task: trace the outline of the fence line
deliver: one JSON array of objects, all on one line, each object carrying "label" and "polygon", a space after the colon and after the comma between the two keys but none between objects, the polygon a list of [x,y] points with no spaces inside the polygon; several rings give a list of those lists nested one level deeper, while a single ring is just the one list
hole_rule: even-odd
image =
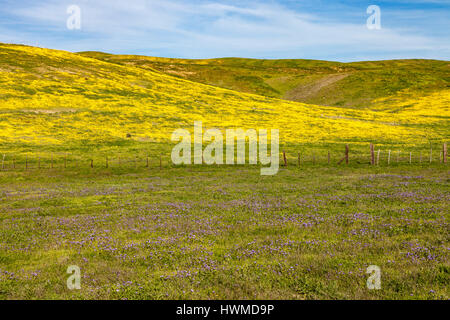
[{"label": "fence line", "polygon": [[[153,157],[157,162],[158,156],[145,156],[141,158],[137,156],[128,158],[104,156],[104,164],[97,162],[99,158],[95,156],[96,162],[93,157],[83,160],[76,156],[71,159],[66,152],[62,160],[62,164],[58,167],[58,161],[51,152],[49,163],[47,161],[47,166],[43,166],[40,154],[35,161],[27,155],[25,155],[25,161],[22,165],[18,162],[15,153],[9,160],[6,154],[3,154],[1,158],[1,170],[14,169],[23,169],[27,170],[34,169],[74,168],[83,167],[82,163],[86,163],[86,167],[95,168],[114,168],[128,167],[131,162],[134,168],[142,167],[147,168],[151,168],[150,161]],[[352,154],[349,145],[345,145],[342,159],[335,152],[336,162],[333,161],[333,153],[329,151],[324,152],[323,157],[324,162],[329,165],[342,165],[344,162],[347,166],[350,162],[350,155],[355,156],[359,158],[352,157],[352,163],[361,164],[369,164],[373,166],[379,166],[384,163],[390,166],[392,150],[386,150],[376,149],[374,144],[371,142],[368,154],[354,153]],[[401,157],[402,151],[397,149],[396,156],[396,164],[406,160],[408,164],[418,163],[422,164],[422,150],[416,158],[411,150],[408,157]],[[317,161],[316,152],[312,151],[310,154],[309,162],[307,153],[297,153],[297,166],[299,167],[308,163],[316,165]],[[444,143],[439,155],[439,163],[446,164],[448,154],[447,143]],[[287,167],[289,162],[289,156],[286,151],[282,151],[281,155],[282,165]],[[163,154],[159,154],[159,170],[163,170]],[[430,147],[430,154],[429,163],[433,164],[433,152]],[[384,162],[381,156],[386,153]],[[155,168],[158,167],[155,163]]]}]

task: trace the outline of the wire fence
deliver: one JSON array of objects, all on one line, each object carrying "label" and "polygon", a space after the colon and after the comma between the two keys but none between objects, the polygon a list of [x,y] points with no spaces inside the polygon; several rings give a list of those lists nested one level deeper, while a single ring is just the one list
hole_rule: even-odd
[{"label": "wire fence", "polygon": [[[65,169],[82,168],[157,168],[178,167],[172,163],[170,155],[165,154],[142,156],[120,156],[96,155],[95,157],[78,155],[66,153],[53,153],[51,154],[28,154],[24,155],[16,154],[4,154],[0,155],[0,168],[2,171],[23,170]],[[399,164],[426,164],[447,163],[448,154],[446,142],[444,143],[441,150],[415,151],[393,150],[377,149],[370,143],[369,153],[357,152],[353,152],[347,145],[343,151],[339,153],[335,151],[321,152],[289,152],[282,151],[280,154],[280,165],[286,166],[323,165],[336,166],[354,164],[369,164],[373,166],[389,166]],[[208,165],[203,161],[201,161],[202,165]]]}]

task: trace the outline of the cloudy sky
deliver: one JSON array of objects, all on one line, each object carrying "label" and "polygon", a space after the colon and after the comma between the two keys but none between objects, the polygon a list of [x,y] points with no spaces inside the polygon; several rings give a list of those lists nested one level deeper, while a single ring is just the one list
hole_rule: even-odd
[{"label": "cloudy sky", "polygon": [[[271,58],[300,58],[345,61],[374,60],[404,58],[421,58],[450,60],[450,0],[401,0],[397,1],[321,0],[237,0],[54,0],[0,0],[0,42],[29,44],[43,47],[73,51],[95,50],[113,53],[190,58],[236,57]],[[371,5],[378,5],[381,11],[381,29],[369,29],[366,22],[370,15],[366,9]],[[80,29],[69,29],[66,21],[72,16],[67,10],[70,5],[76,5],[80,10]]]}]

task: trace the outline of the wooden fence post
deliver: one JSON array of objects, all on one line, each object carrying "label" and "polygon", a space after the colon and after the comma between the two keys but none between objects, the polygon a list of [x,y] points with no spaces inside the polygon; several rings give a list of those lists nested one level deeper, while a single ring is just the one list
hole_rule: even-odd
[{"label": "wooden fence post", "polygon": [[39,155],[38,160],[38,170],[42,169],[41,168],[41,158]]},{"label": "wooden fence post", "polygon": [[51,167],[53,170],[53,152],[51,155]]},{"label": "wooden fence post", "polygon": [[349,164],[349,148],[348,143],[345,148],[345,158],[346,164]]},{"label": "wooden fence post", "polygon": [[331,158],[330,151],[328,151],[328,164],[329,166],[331,162]]},{"label": "wooden fence post", "polygon": [[300,168],[301,162],[301,156],[299,151],[298,156],[298,165]]},{"label": "wooden fence post", "polygon": [[370,143],[370,147],[371,159],[371,164],[372,166],[375,165],[375,158],[374,151],[374,147],[373,143]]},{"label": "wooden fence post", "polygon": [[316,163],[315,151],[314,153],[314,150],[312,154],[313,160],[312,158],[313,162],[313,165],[317,164]]},{"label": "wooden fence post", "polygon": [[430,163],[432,163],[432,147],[430,147]]},{"label": "wooden fence post", "polygon": [[65,154],[64,159],[64,167],[66,170],[67,166],[67,154]]},{"label": "wooden fence post", "polygon": [[391,150],[389,150],[388,155],[388,165],[390,165],[391,154]]},{"label": "wooden fence post", "polygon": [[419,163],[422,163],[422,151],[420,152]]},{"label": "wooden fence post", "polygon": [[347,144],[345,147],[345,155],[340,161],[339,160],[337,164],[339,165],[344,161],[345,161],[347,165],[349,162],[349,148]]},{"label": "wooden fence post", "polygon": [[443,146],[443,162],[444,164],[447,163],[447,143],[444,143]]},{"label": "wooden fence post", "polygon": [[379,148],[377,155],[377,166],[379,166],[380,155],[380,151],[381,151]]},{"label": "wooden fence post", "polygon": [[410,156],[409,163],[412,164],[412,152],[410,152]]},{"label": "wooden fence post", "polygon": [[14,155],[13,162],[13,169],[15,169],[16,165],[16,158]]},{"label": "wooden fence post", "polygon": [[287,167],[287,160],[286,153],[287,152],[283,151],[283,156],[284,166]]},{"label": "wooden fence post", "polygon": [[90,163],[91,168],[94,168],[93,159],[91,159],[91,165]]},{"label": "wooden fence post", "polygon": [[109,165],[108,156],[105,157],[106,164],[106,168],[109,168]]},{"label": "wooden fence post", "polygon": [[147,155],[146,160],[146,166],[148,169],[149,165],[149,158]]}]

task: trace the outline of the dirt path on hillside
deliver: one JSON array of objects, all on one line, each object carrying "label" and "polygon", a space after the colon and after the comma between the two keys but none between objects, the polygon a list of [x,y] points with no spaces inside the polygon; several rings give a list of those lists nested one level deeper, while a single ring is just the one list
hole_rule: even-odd
[{"label": "dirt path on hillside", "polygon": [[311,83],[305,85],[305,84],[300,85],[295,88],[288,91],[283,97],[283,99],[294,101],[302,101],[311,97],[317,94],[320,90],[337,82],[351,75],[351,73],[341,73],[337,74],[334,74],[326,76],[325,77]]}]

